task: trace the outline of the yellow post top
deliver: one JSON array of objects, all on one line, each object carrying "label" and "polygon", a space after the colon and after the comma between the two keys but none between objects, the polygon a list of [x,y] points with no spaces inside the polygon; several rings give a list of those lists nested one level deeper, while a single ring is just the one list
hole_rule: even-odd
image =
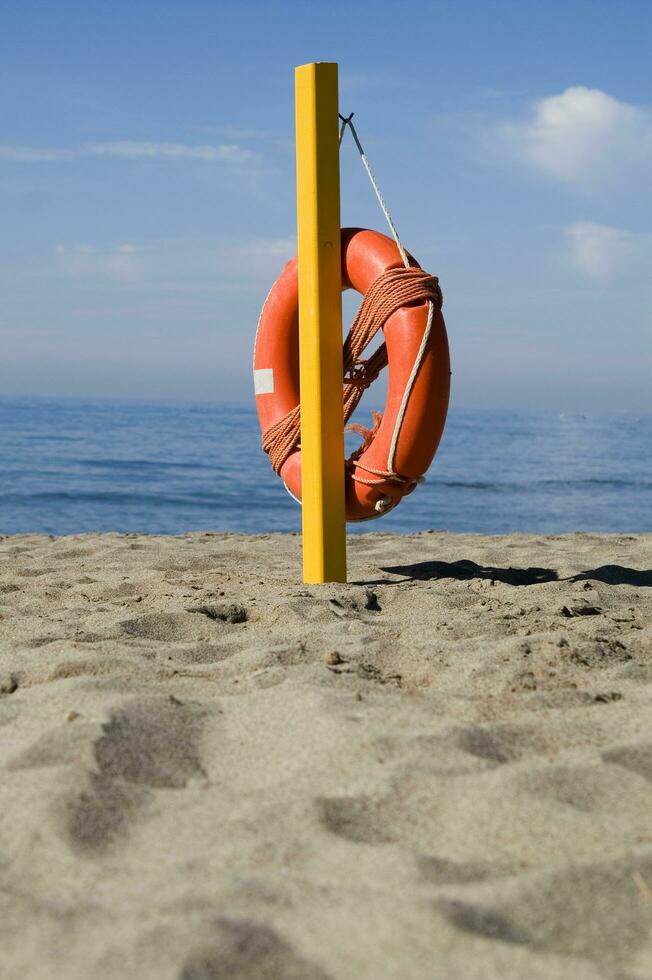
[{"label": "yellow post top", "polygon": [[338,87],[338,66],[334,63],[313,63],[297,67],[295,72],[296,118],[297,206],[299,284],[303,562],[304,582],[309,583],[346,582],[346,544],[343,423],[339,154]]}]

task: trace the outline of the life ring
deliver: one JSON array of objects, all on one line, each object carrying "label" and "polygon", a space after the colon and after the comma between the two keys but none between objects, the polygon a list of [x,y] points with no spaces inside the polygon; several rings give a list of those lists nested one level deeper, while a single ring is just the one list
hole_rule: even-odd
[{"label": "life ring", "polygon": [[[388,390],[384,413],[372,438],[346,463],[346,517],[349,522],[374,518],[396,506],[404,496],[412,492],[432,462],[442,435],[448,408],[450,380],[449,351],[444,320],[437,304],[423,299],[397,308],[384,323],[383,330],[389,369]],[[254,380],[257,410],[263,438],[290,413],[300,404],[299,373],[298,266],[296,257],[288,262],[269,292],[260,315],[254,350]],[[341,232],[342,289],[352,288],[365,296],[378,278],[391,270],[406,269],[394,240],[373,230],[350,228]],[[279,473],[292,497],[301,501],[301,450],[296,443],[280,466]],[[421,267],[409,256],[412,271]]]}]

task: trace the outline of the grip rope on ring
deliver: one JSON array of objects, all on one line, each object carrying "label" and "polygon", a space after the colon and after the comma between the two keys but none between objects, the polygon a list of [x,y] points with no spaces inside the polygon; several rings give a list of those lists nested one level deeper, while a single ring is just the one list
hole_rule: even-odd
[{"label": "grip rope on ring", "polygon": [[[374,382],[389,360],[384,342],[367,361],[361,359],[362,353],[392,314],[405,305],[426,301],[429,305],[428,321],[421,346],[407,385],[394,429],[386,470],[373,469],[358,462],[359,457],[370,446],[382,420],[381,413],[374,413],[375,421],[373,429],[353,425],[348,428],[362,434],[365,442],[344,462],[353,480],[371,486],[391,482],[402,484],[420,482],[424,477],[406,477],[394,471],[394,458],[398,439],[414,382],[423,357],[430,332],[435,304],[441,310],[443,299],[438,278],[417,267],[412,266],[378,186],[352,121],[353,112],[347,117],[339,116],[342,123],[339,136],[340,146],[347,126],[351,131],[362,161],[402,259],[404,268],[389,269],[374,280],[363,299],[343,346],[343,413],[345,426],[355,410],[365,390]],[[291,454],[300,447],[300,404],[263,433],[262,445],[277,475]],[[372,481],[355,473],[356,467],[379,478]]]}]

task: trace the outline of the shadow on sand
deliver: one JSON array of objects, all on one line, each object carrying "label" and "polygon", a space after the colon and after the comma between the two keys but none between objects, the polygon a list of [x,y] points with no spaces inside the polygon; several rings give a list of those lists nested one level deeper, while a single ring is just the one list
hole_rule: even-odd
[{"label": "shadow on sand", "polygon": [[652,587],[652,570],[640,570],[618,565],[606,565],[579,573],[570,580],[579,581],[589,579],[603,582],[612,585],[627,585],[643,587]]},{"label": "shadow on sand", "polygon": [[[467,580],[476,579],[484,579],[501,582],[513,586],[527,586],[557,581],[571,581],[593,580],[612,585],[652,586],[652,570],[639,570],[618,565],[606,565],[584,571],[568,578],[560,579],[556,569],[537,567],[518,568],[510,567],[483,566],[469,560],[460,560],[455,562],[435,561],[426,561],[410,564],[382,567],[382,571],[390,574],[405,576],[401,581],[423,581],[445,579]],[[357,584],[389,584],[384,580]]]}]

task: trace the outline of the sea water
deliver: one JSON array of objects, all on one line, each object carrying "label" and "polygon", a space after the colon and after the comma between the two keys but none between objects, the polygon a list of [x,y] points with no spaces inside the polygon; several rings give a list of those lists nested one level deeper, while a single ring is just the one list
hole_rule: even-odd
[{"label": "sea water", "polygon": [[[0,533],[37,532],[52,534],[111,531],[175,534],[192,530],[259,532],[300,530],[300,507],[290,498],[262,451],[254,406],[244,405],[0,398]],[[378,531],[407,532],[430,528],[493,534],[512,532],[557,533],[580,530],[611,532],[652,532],[652,415],[593,415],[452,409],[441,445],[424,483],[393,512],[377,520],[348,526],[352,532]],[[352,450],[360,437],[349,436]]]}]

